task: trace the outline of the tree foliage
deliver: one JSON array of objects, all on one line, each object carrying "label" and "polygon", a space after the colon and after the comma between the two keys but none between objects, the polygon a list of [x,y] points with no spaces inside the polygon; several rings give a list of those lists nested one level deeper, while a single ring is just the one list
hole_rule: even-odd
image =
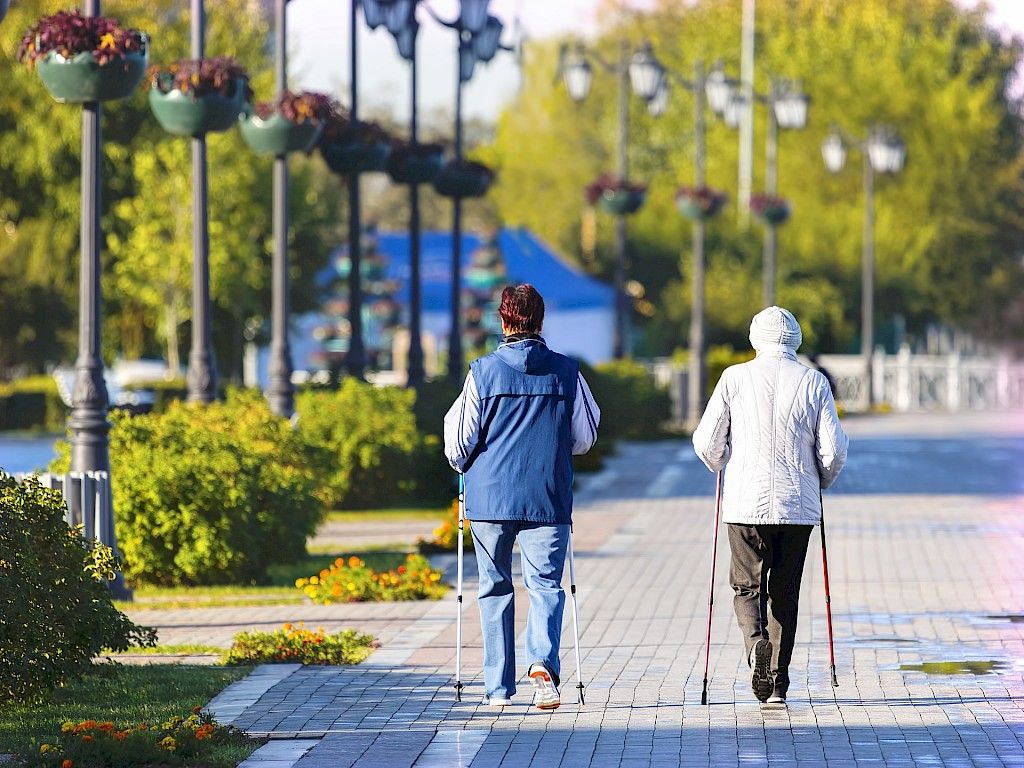
[{"label": "tree foliage", "polygon": [[[802,318],[809,347],[832,349],[855,346],[859,322],[863,195],[860,154],[852,150],[845,171],[832,177],[821,162],[820,144],[834,123],[861,138],[878,122],[895,126],[908,147],[908,162],[901,175],[876,179],[876,309],[882,325],[902,313],[913,332],[936,320],[967,328],[993,339],[1021,332],[1023,278],[1020,262],[1024,219],[1020,112],[1006,90],[1021,56],[1021,41],[1004,39],[986,26],[982,11],[965,11],[949,0],[764,0],[757,5],[757,91],[768,92],[771,75],[800,79],[812,99],[809,124],[804,131],[780,131],[779,190],[792,204],[794,218],[779,231],[779,298]],[[569,253],[579,253],[583,185],[613,167],[617,133],[617,86],[613,75],[596,66],[592,94],[580,105],[573,104],[556,78],[557,42],[531,48],[524,89],[502,116],[486,158],[499,166],[499,182],[493,195],[507,224],[528,226]],[[631,176],[651,184],[647,205],[630,220],[631,275],[643,283],[660,310],[648,325],[648,351],[664,351],[685,343],[685,323],[689,314],[690,227],[673,209],[674,189],[693,180],[693,96],[676,86],[665,115],[653,119],[633,96],[629,120]],[[750,316],[760,305],[761,225],[740,228],[736,209],[738,137],[708,112],[707,184],[728,192],[733,204],[708,227],[708,314],[712,341],[742,341]],[[741,0],[701,0],[689,4],[661,0],[649,14],[610,14],[594,46],[609,62],[617,60],[619,40],[651,40],[662,62],[690,78],[696,62],[722,59],[731,74],[739,72]],[[611,218],[598,213],[598,256],[586,267],[599,274],[610,273],[613,234]],[[755,109],[755,191],[763,186],[766,119],[762,105]]]}]

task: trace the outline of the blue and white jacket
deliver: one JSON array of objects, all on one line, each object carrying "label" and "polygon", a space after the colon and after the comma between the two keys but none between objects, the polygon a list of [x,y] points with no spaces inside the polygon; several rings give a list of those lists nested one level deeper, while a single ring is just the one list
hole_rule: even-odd
[{"label": "blue and white jacket", "polygon": [[512,520],[556,524],[571,523],[573,470],[571,455],[586,453],[596,443],[600,412],[575,360],[550,350],[539,336],[511,340],[472,364],[463,389],[444,419],[445,454],[452,467],[466,476],[466,514],[472,520]]}]

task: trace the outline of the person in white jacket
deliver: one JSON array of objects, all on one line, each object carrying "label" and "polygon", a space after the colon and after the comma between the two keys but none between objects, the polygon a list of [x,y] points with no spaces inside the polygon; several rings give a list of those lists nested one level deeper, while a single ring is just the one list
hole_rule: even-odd
[{"label": "person in white jacket", "polygon": [[803,338],[799,323],[788,310],[774,306],[761,311],[752,320],[749,337],[757,358],[725,370],[693,435],[694,450],[711,472],[723,471],[722,519],[727,525],[731,554],[730,580],[734,593],[734,607],[744,641],[754,695],[762,702],[785,703],[790,681],[789,670],[796,630],[801,577],[812,527],[822,521],[821,492],[836,480],[847,458],[848,439],[840,424],[830,386],[824,375],[801,364],[795,356]]}]

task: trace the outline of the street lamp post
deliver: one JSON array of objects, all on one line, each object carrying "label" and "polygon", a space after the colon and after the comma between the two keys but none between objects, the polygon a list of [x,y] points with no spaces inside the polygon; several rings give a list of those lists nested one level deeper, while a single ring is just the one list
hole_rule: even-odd
[{"label": "street lamp post", "polygon": [[864,368],[866,400],[869,408],[875,403],[872,360],[874,341],[874,280],[875,258],[874,227],[874,174],[894,174],[902,171],[906,158],[906,148],[892,128],[876,127],[870,130],[865,141],[854,138],[835,127],[822,144],[822,155],[826,166],[833,174],[841,171],[845,164],[848,145],[860,150],[863,162],[864,214],[862,252],[862,327],[861,350]]},{"label": "street lamp post", "polygon": [[[273,412],[280,416],[291,418],[294,410],[294,390],[291,380],[293,368],[288,330],[289,304],[288,243],[288,169],[287,154],[274,157],[273,174],[273,246],[272,269],[272,336],[270,350],[268,401]],[[275,66],[277,93],[279,99],[287,87],[287,73],[286,0],[275,0]]]},{"label": "street lamp post", "polygon": [[[191,345],[187,378],[189,402],[211,403],[216,397],[217,382],[212,340],[212,325],[210,313],[210,293],[207,159],[206,135],[201,133],[191,138],[193,181],[193,225],[192,324]],[[205,56],[205,12],[203,0],[191,0],[191,37],[192,57],[198,61]]]},{"label": "street lamp post", "polygon": [[[773,78],[769,93],[765,94],[752,92],[753,102],[762,104],[766,107],[767,119],[765,194],[774,198],[778,190],[778,133],[780,128],[798,130],[806,127],[809,99],[803,92],[798,82]],[[776,304],[777,245],[777,223],[766,222],[764,235],[762,273],[762,303],[766,307]],[[745,97],[734,93],[721,107],[720,113],[727,124],[733,128],[740,127],[746,107]],[[723,73],[715,77],[725,80]]]},{"label": "street lamp post", "polygon": [[[629,42],[621,41],[619,47],[619,60],[613,64],[579,42],[571,54],[563,50],[560,67],[563,80],[570,97],[578,104],[588,96],[593,80],[593,69],[588,60],[592,59],[608,72],[616,76],[618,84],[618,114],[617,173],[620,181],[628,180],[629,104],[629,87],[647,103],[654,98],[660,85],[663,73],[649,46],[645,44],[631,56]],[[613,345],[613,357],[620,359],[629,355],[629,314],[625,293],[625,284],[628,259],[627,250],[627,229],[626,214],[616,214],[615,224],[616,256],[614,277],[615,291],[615,311]]]},{"label": "street lamp post", "polygon": [[[686,422],[691,429],[696,426],[703,412],[707,380],[705,357],[706,336],[705,319],[706,223],[701,217],[693,220],[691,266],[691,312],[690,316],[687,407]],[[717,69],[706,75],[703,61],[699,60],[694,65],[693,79],[689,80],[669,69],[662,68],[662,77],[655,94],[648,104],[649,112],[656,117],[662,114],[667,105],[670,81],[674,81],[694,95],[694,184],[697,190],[706,186],[706,137],[705,98],[714,112],[717,105],[725,105],[732,97],[734,85]]]},{"label": "street lamp post", "polygon": [[[360,173],[350,173],[348,177],[349,209],[349,252],[350,266],[348,281],[350,338],[349,347],[345,360],[349,375],[362,379],[365,367],[365,350],[362,321],[362,282],[361,259],[362,243]],[[358,119],[358,0],[350,0],[350,119],[354,125]],[[364,12],[373,5],[374,0],[363,3]]]}]

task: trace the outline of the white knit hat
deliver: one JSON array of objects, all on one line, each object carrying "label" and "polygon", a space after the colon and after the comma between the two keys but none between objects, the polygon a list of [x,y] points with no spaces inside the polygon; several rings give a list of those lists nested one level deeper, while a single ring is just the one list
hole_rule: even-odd
[{"label": "white knit hat", "polygon": [[755,315],[751,322],[749,336],[752,347],[757,351],[774,347],[785,347],[795,352],[802,343],[802,332],[799,324],[791,312],[778,306],[773,306],[765,309]]}]

